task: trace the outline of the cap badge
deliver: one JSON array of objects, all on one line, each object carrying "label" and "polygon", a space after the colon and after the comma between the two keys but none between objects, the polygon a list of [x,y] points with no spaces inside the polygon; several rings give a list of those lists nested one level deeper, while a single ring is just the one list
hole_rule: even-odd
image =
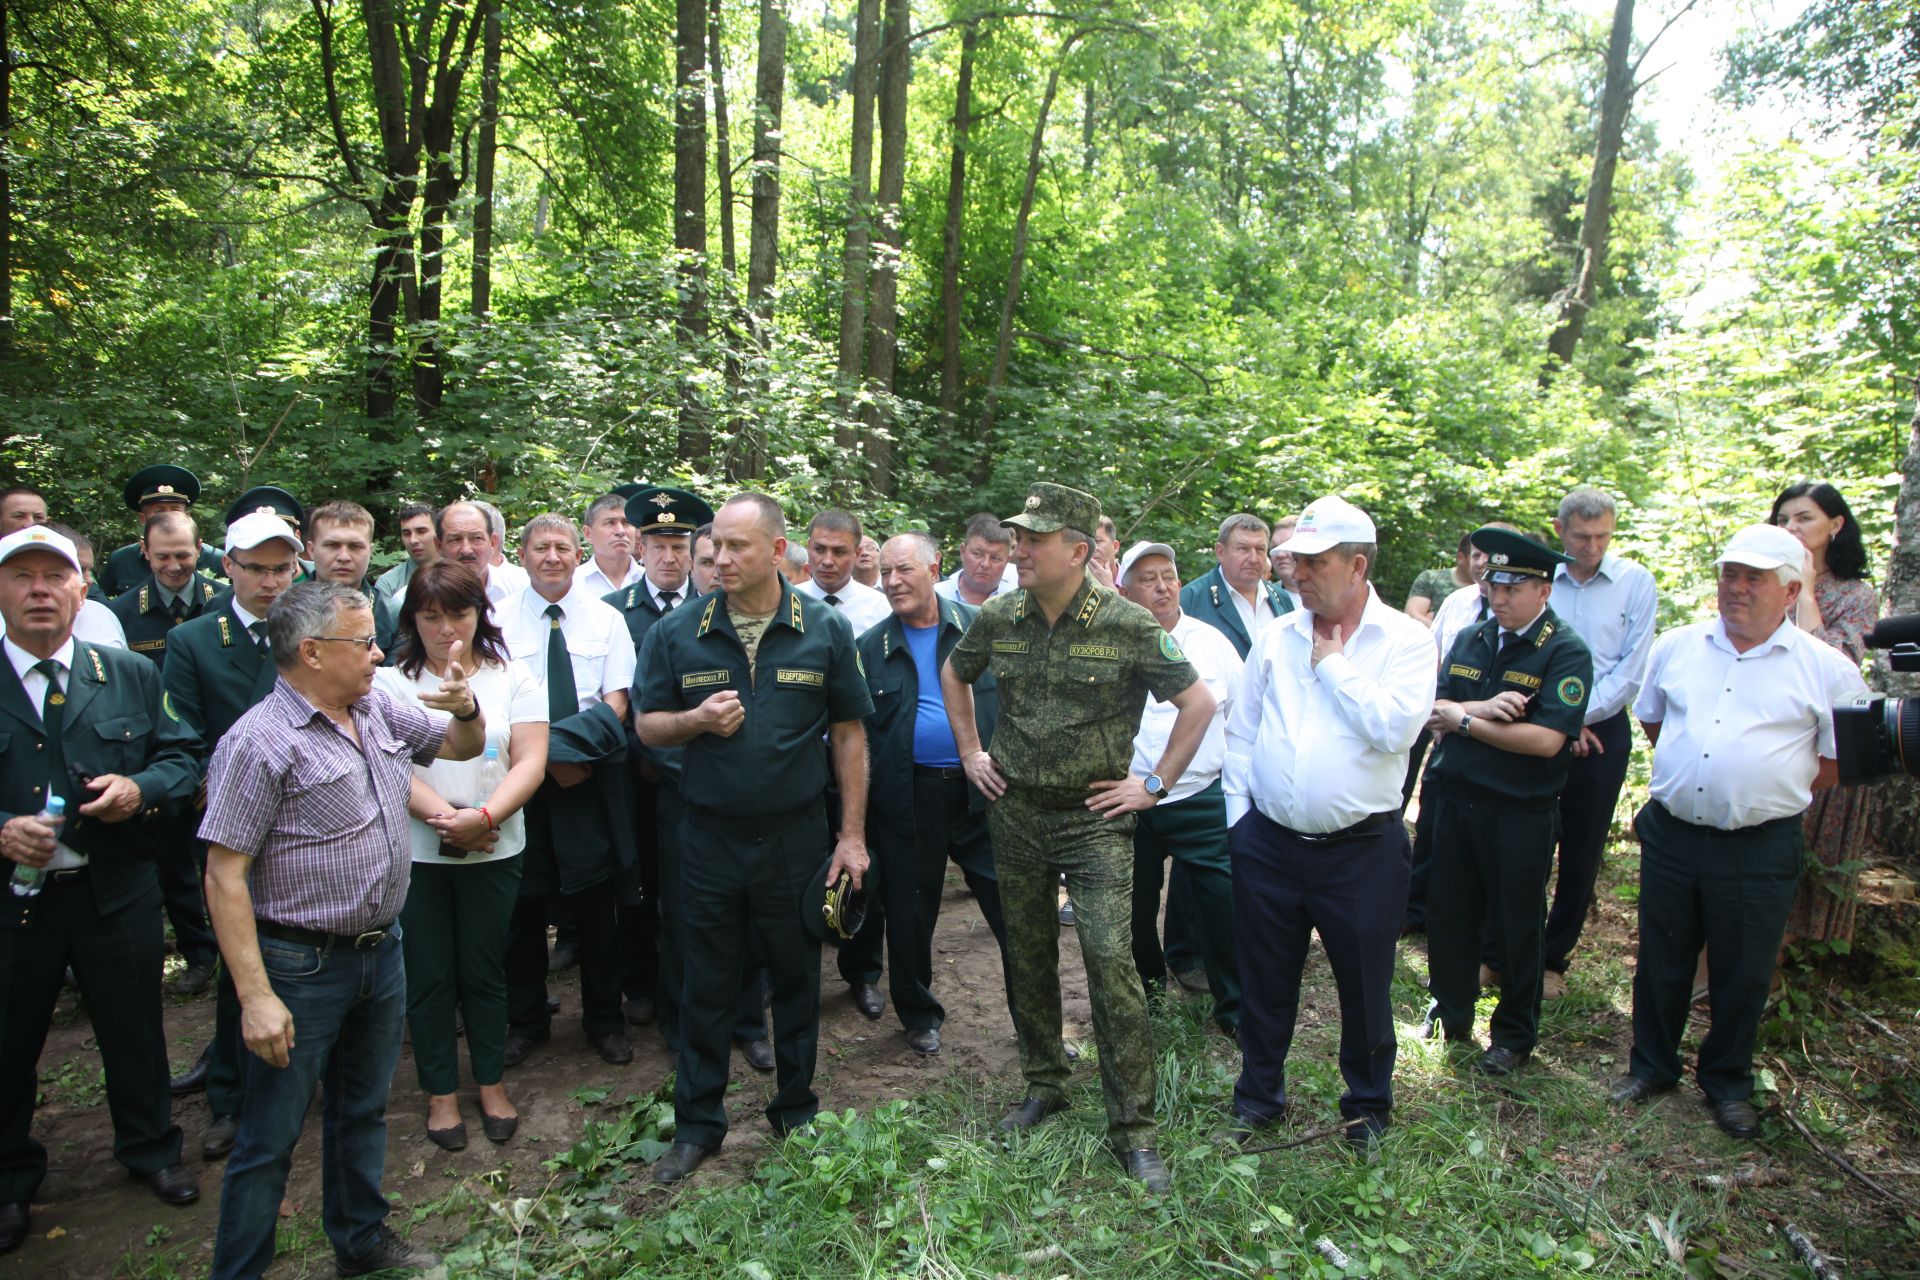
[{"label": "cap badge", "polygon": [[1030,494],[1025,503],[1026,509],[1031,510],[1040,507],[1042,500],[1041,496],[1037,494]]},{"label": "cap badge", "polygon": [[255,514],[277,515],[279,514],[273,506],[263,504],[255,508],[253,512]]},{"label": "cap badge", "polygon": [[658,507],[665,508],[672,506],[673,499],[665,493],[657,493],[648,500]]},{"label": "cap badge", "polygon": [[163,494],[171,494],[175,491],[174,486],[167,484],[161,484],[156,487],[156,492]]},{"label": "cap badge", "polygon": [[662,510],[656,515],[656,522],[671,522],[674,517],[672,511]]},{"label": "cap badge", "polygon": [[1498,565],[1504,565],[1509,563],[1510,556],[1506,553],[1496,553],[1490,556],[1490,563]]}]

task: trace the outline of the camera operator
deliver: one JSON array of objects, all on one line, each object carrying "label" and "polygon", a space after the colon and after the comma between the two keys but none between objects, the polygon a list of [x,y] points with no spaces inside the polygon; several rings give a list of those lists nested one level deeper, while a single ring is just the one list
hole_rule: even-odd
[{"label": "camera operator", "polygon": [[1836,773],[1832,705],[1866,690],[1857,667],[1838,651],[1794,626],[1805,548],[1789,531],[1771,524],[1740,529],[1717,561],[1719,618],[1667,631],[1657,639],[1634,711],[1654,746],[1650,800],[1634,821],[1642,849],[1631,1066],[1610,1090],[1615,1102],[1639,1102],[1676,1085],[1682,1072],[1679,1045],[1688,1020],[1695,963],[1704,944],[1713,958],[1709,984],[1710,1028],[1700,1047],[1695,1076],[1721,1129],[1738,1139],[1757,1135],[1751,1060],[1776,956],[1803,865],[1802,817],[1816,789],[1832,786]]}]

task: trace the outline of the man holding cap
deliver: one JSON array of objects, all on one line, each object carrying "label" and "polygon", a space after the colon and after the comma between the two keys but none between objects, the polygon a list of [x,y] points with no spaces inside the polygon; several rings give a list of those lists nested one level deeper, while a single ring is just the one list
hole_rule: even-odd
[{"label": "man holding cap", "polygon": [[[143,532],[153,517],[164,512],[186,513],[200,495],[200,482],[190,470],[174,465],[158,464],[141,469],[128,479],[122,493],[126,505],[136,513]],[[95,576],[101,591],[109,600],[140,585],[151,571],[141,541],[122,546],[109,555],[104,565]],[[221,572],[220,557],[215,548],[200,542],[194,568],[201,573],[217,575]]]},{"label": "man holding cap", "polygon": [[1635,972],[1631,1071],[1612,1085],[1613,1100],[1638,1102],[1677,1085],[1682,1069],[1679,1047],[1688,1020],[1695,964],[1704,945],[1711,957],[1709,985],[1710,1029],[1700,1044],[1695,1076],[1719,1126],[1734,1138],[1751,1139],[1759,1129],[1751,1101],[1753,1052],[1776,958],[1803,866],[1802,816],[1814,790],[1834,784],[1836,766],[1832,706],[1867,691],[1855,664],[1793,623],[1806,548],[1782,527],[1754,524],[1737,532],[1717,562],[1718,619],[1669,630],[1656,639],[1634,711],[1654,748],[1649,801],[1634,821],[1642,849],[1638,964]]},{"label": "man holding cap", "polygon": [[1339,1104],[1349,1141],[1361,1146],[1387,1127],[1396,1047],[1390,990],[1396,941],[1405,907],[1410,849],[1399,809],[1408,753],[1428,719],[1434,695],[1431,637],[1422,625],[1384,603],[1368,579],[1378,544],[1370,517],[1339,497],[1324,497],[1305,508],[1287,545],[1303,608],[1272,625],[1255,645],[1227,730],[1225,776],[1234,886],[1234,914],[1245,984],[1240,1036],[1243,1064],[1233,1095],[1233,1135],[1244,1141],[1288,1109],[1285,1067],[1297,1016],[1301,978],[1313,932],[1318,931],[1339,989],[1341,1020],[1339,1063],[1347,1088]]},{"label": "man holding cap", "polygon": [[[1168,782],[1165,799],[1137,816],[1133,835],[1132,940],[1134,962],[1148,993],[1164,988],[1168,968],[1158,929],[1164,864],[1170,856],[1184,872],[1185,893],[1167,897],[1166,912],[1187,911],[1181,933],[1194,941],[1207,976],[1216,1023],[1231,1036],[1237,1034],[1241,994],[1233,926],[1234,898],[1227,842],[1226,802],[1220,778],[1226,752],[1226,725],[1245,667],[1231,640],[1218,629],[1183,612],[1181,586],[1172,548],[1164,543],[1141,541],[1128,548],[1119,561],[1115,582],[1127,599],[1146,608],[1186,657],[1217,704],[1199,748],[1181,776]],[[1177,711],[1171,702],[1148,700],[1133,745],[1131,774],[1144,779],[1164,756]]]},{"label": "man holding cap", "polygon": [[[154,664],[128,652],[97,647],[72,637],[80,562],[69,540],[41,525],[0,537],[0,615],[7,623],[0,687],[0,871],[36,868],[46,874],[36,894],[9,893],[0,900],[0,966],[7,987],[0,1005],[0,1254],[19,1248],[28,1230],[28,1208],[47,1170],[47,1152],[29,1134],[37,1091],[35,1071],[66,970],[71,965],[93,1025],[105,1071],[116,1159],[166,1203],[184,1206],[198,1198],[197,1180],[180,1165],[181,1134],[171,1121],[159,985],[163,949],[161,901],[146,822],[161,809],[191,796],[197,781],[196,738],[167,702]],[[68,817],[57,832],[36,817],[54,795],[66,800]]]},{"label": "man holding cap", "polygon": [[1586,644],[1554,614],[1549,604],[1553,572],[1569,558],[1524,535],[1485,526],[1470,536],[1489,558],[1482,579],[1492,617],[1462,632],[1442,663],[1432,718],[1436,754],[1428,769],[1438,798],[1427,922],[1432,997],[1427,1033],[1443,1032],[1449,1041],[1470,1040],[1479,982],[1483,922],[1489,920],[1503,990],[1490,1023],[1490,1045],[1474,1063],[1483,1073],[1506,1076],[1528,1060],[1537,1039],[1544,967],[1545,892],[1555,853],[1556,813],[1592,685],[1592,661]]},{"label": "man holding cap", "polygon": [[[1055,889],[1063,871],[1076,911],[1093,1013],[1110,1142],[1129,1174],[1157,1193],[1169,1189],[1170,1177],[1156,1149],[1152,1037],[1139,976],[1131,955],[1132,813],[1152,808],[1189,766],[1211,721],[1215,702],[1175,641],[1149,613],[1093,581],[1088,562],[1101,511],[1094,496],[1058,484],[1036,483],[1020,513],[1001,522],[1015,529],[1014,558],[1021,590],[989,600],[941,669],[942,693],[967,779],[995,802],[989,816],[1008,936],[1015,1021],[1028,1097],[1000,1123],[1008,1131],[1027,1129],[1065,1107],[1069,1066],[1062,1040]],[[1144,779],[1129,775],[1134,740],[1148,695],[1172,701],[1178,712],[1164,754]],[[990,670],[1000,691],[1001,711],[989,755],[978,732],[971,685]]]}]

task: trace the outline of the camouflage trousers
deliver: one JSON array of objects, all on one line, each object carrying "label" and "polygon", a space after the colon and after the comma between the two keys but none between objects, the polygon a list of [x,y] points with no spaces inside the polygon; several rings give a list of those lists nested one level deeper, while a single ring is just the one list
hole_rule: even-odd
[{"label": "camouflage trousers", "polygon": [[1143,989],[1132,954],[1131,895],[1133,859],[1131,815],[1117,820],[1084,810],[1042,807],[1013,790],[992,805],[989,817],[1005,921],[1010,987],[1022,1068],[1029,1097],[1061,1098],[1071,1073],[1062,1042],[1061,990],[1058,963],[1059,924],[1056,892],[1060,873],[1065,873],[1086,970],[1110,1141],[1121,1152],[1154,1145],[1154,1053]]}]

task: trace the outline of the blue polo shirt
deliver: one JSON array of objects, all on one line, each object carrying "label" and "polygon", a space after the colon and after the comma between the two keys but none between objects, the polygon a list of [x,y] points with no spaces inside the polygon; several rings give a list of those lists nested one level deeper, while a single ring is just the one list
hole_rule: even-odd
[{"label": "blue polo shirt", "polygon": [[959,763],[956,744],[946,712],[941,692],[937,646],[939,626],[915,627],[902,625],[908,649],[916,670],[918,689],[913,744],[913,759],[915,764],[932,767],[956,767]]}]

